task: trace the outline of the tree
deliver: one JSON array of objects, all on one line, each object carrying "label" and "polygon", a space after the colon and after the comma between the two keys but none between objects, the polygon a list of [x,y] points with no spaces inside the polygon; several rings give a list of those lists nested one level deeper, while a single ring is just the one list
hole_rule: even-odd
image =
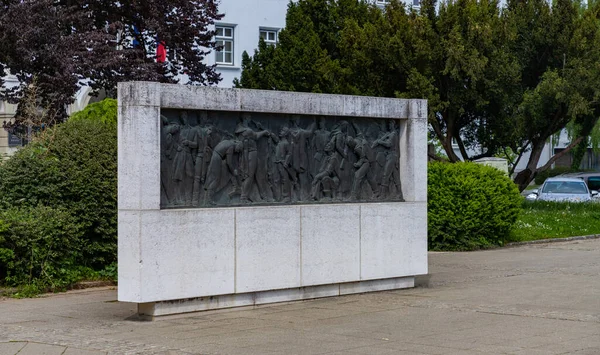
[{"label": "tree", "polygon": [[351,19],[364,23],[369,12],[376,14],[366,1],[352,0],[302,0],[289,3],[286,18],[286,27],[279,33],[279,42],[275,48],[262,43],[252,58],[244,53],[241,79],[234,82],[237,87],[307,92],[348,93],[348,89],[344,80],[347,76],[340,64],[341,55],[339,45],[345,23]]},{"label": "tree", "polygon": [[[541,170],[547,169],[556,159],[584,141],[597,124],[600,68],[599,5],[594,3],[584,7],[570,0],[556,0],[551,4],[545,0],[511,0],[504,9],[494,0],[456,0],[443,3],[437,8],[435,0],[424,0],[419,14],[394,0],[384,10],[356,1],[301,0],[290,5],[280,44],[275,48],[260,47],[253,57],[246,56],[241,80],[236,84],[240,87],[394,97],[428,98],[431,135],[439,140],[449,160],[454,162],[501,154],[514,155],[513,167],[529,153],[526,169],[518,173],[514,180],[523,190]],[[564,151],[551,158],[547,165],[537,167],[543,149],[549,137],[563,129],[570,121],[576,128],[577,136]],[[454,142],[460,153],[454,153]]]},{"label": "tree", "polygon": [[[534,179],[536,174],[549,168],[558,158],[583,142],[587,145],[587,138],[596,124],[600,113],[597,99],[600,93],[600,65],[600,25],[599,6],[594,4],[580,12],[578,4],[568,0],[557,0],[552,6],[542,0],[508,2],[507,19],[516,28],[517,38],[512,44],[514,53],[519,57],[522,69],[521,75],[522,95],[515,116],[518,137],[515,141],[515,150],[520,157],[529,150],[530,155],[525,169],[518,173],[514,180],[522,190]],[[575,136],[569,146],[559,153],[551,157],[547,163],[538,167],[540,157],[546,143],[550,137],[565,128],[571,123],[577,127]]]},{"label": "tree", "polygon": [[[440,141],[450,161],[454,162],[493,155],[511,139],[505,130],[511,113],[507,108],[519,82],[519,67],[515,57],[508,50],[507,43],[511,34],[503,22],[497,0],[458,0],[440,4],[436,12],[436,1],[427,0],[422,3],[421,14],[412,21],[415,42],[413,46],[416,60],[407,78],[407,90],[401,93],[401,97],[421,97],[429,99],[429,119],[433,132]],[[469,154],[469,148],[475,148],[482,153],[474,157]],[[455,153],[453,143],[457,143],[460,154]]]},{"label": "tree", "polygon": [[[75,94],[83,85],[90,85],[94,94],[103,89],[114,95],[117,82],[131,80],[145,80],[175,83],[185,74],[189,84],[216,84],[220,79],[214,68],[203,63],[203,57],[218,46],[214,40],[214,32],[207,27],[223,16],[218,14],[215,0],[190,1],[186,0],[111,1],[91,0],[41,0],[37,1],[1,0],[0,5],[0,73],[7,69],[18,78],[18,87],[0,89],[0,99],[18,103],[28,96],[34,81],[38,105],[45,110],[48,123],[61,122],[66,116],[66,106],[72,102]],[[170,56],[169,62],[159,63],[156,59],[156,45],[162,41],[168,48]],[[25,113],[19,104],[15,125],[19,125]]]}]

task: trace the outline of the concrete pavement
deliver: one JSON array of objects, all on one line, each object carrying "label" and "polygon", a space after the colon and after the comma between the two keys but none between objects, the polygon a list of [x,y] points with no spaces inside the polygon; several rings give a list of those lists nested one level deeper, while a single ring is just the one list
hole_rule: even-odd
[{"label": "concrete pavement", "polygon": [[74,292],[33,299],[7,299],[0,301],[0,355],[11,354],[233,354],[476,354],[600,354],[600,239],[529,245],[495,250],[465,253],[429,253],[430,276],[419,279],[421,286],[413,289],[357,295],[231,310],[222,310],[168,318],[154,322],[136,321],[134,305],[116,302],[116,290],[108,288]]}]

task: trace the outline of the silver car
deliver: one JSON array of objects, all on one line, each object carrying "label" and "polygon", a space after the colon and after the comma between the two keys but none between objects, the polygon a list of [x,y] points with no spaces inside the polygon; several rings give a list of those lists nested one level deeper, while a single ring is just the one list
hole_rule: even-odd
[{"label": "silver car", "polygon": [[546,179],[546,180],[540,189],[531,191],[533,192],[527,196],[527,200],[553,201],[560,202],[583,202],[590,201],[598,195],[598,191],[592,190],[591,192],[584,181],[579,178],[554,177]]}]

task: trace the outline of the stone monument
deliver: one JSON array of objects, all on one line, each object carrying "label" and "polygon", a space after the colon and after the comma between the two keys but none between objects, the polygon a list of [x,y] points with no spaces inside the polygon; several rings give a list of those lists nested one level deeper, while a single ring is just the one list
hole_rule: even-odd
[{"label": "stone monument", "polygon": [[426,213],[427,115],[426,100],[414,100],[186,86],[143,82],[119,83],[119,301],[138,303],[139,314],[150,317],[187,312],[409,287],[414,286],[414,275],[427,274],[427,220]]}]

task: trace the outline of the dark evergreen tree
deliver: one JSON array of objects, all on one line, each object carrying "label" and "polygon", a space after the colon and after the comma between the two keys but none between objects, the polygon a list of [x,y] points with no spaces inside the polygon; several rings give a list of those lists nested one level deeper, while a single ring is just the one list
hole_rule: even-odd
[{"label": "dark evergreen tree", "polygon": [[[289,6],[285,29],[281,33],[279,45],[274,48],[261,45],[253,57],[245,56],[241,80],[236,83],[237,87],[428,99],[431,134],[439,140],[450,161],[468,160],[510,152],[514,153],[513,167],[529,152],[527,167],[514,178],[520,188],[524,189],[540,171],[546,169],[558,158],[580,143],[583,150],[587,149],[586,138],[592,132],[600,132],[597,128],[600,66],[600,7],[595,1],[586,7],[570,0],[557,0],[551,3],[544,0],[512,0],[502,9],[497,0],[454,0],[437,5],[435,0],[423,0],[419,14],[394,1],[383,10],[357,0],[300,0]],[[568,125],[575,127],[571,144],[542,167],[537,167],[544,146],[550,137]],[[454,150],[454,142],[458,147],[458,154]]]}]

